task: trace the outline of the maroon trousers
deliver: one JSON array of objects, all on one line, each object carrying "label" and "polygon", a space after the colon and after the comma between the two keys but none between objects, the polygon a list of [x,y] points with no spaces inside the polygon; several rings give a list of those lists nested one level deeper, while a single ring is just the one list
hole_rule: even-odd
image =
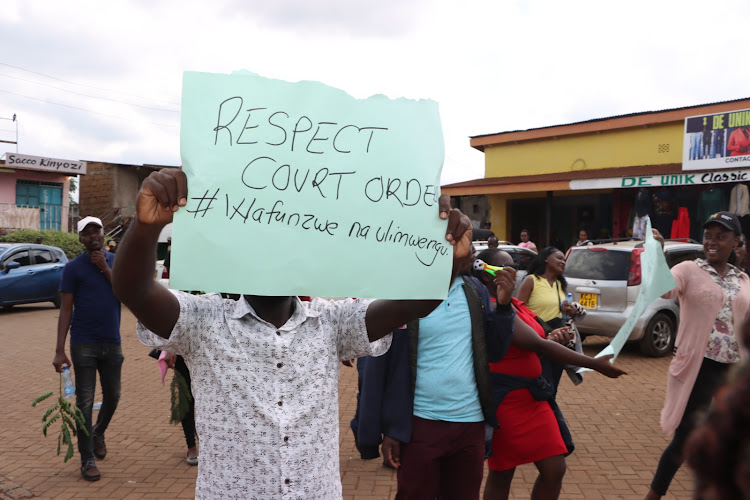
[{"label": "maroon trousers", "polygon": [[442,500],[478,500],[482,481],[485,452],[485,422],[462,423],[428,420],[413,416],[411,442],[401,445],[400,464],[397,475],[398,483],[397,500],[434,500],[438,497]]}]

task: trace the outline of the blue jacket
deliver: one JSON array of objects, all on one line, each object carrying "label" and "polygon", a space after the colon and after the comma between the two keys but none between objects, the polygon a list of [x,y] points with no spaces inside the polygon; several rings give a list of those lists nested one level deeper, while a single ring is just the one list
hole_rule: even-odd
[{"label": "blue jacket", "polygon": [[[416,379],[419,320],[408,323],[407,328],[395,330],[391,347],[387,353],[379,357],[365,358],[358,404],[357,443],[360,450],[376,448],[381,443],[383,434],[402,442],[410,442],[413,410],[413,402]],[[485,421],[492,426],[497,426],[495,413],[497,405],[493,396],[488,362],[499,361],[505,354],[512,341],[515,312],[510,305],[499,308],[493,312],[488,291],[478,279],[468,276],[463,276],[465,283],[472,286],[464,286],[472,321],[472,339],[475,377]]]}]

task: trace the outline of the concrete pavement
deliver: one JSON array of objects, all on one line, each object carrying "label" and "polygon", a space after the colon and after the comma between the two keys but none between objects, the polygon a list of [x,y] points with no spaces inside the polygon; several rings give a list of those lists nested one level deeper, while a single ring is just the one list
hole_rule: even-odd
[{"label": "concrete pavement", "polygon": [[[2,404],[0,432],[0,498],[61,498],[90,499],[193,498],[197,468],[186,466],[184,458],[186,449],[181,427],[169,424],[169,389],[160,385],[155,361],[147,356],[148,349],[135,339],[135,319],[123,308],[122,334],[124,355],[122,400],[107,434],[108,457],[98,462],[103,478],[92,484],[80,477],[78,453],[66,464],[55,454],[57,431],[54,425],[46,439],[41,432],[41,420],[47,401],[35,408],[30,407],[32,400],[41,393],[57,389],[59,379],[52,366],[58,310],[45,304],[14,307],[11,311],[0,311],[0,400]],[[635,347],[627,346],[617,363],[632,374],[613,381],[590,372],[581,386],[575,388],[564,376],[559,398],[578,448],[569,459],[561,499],[614,499],[641,500],[645,494],[660,454],[668,442],[658,426],[669,358],[652,359],[642,357]],[[395,497],[396,473],[382,467],[380,460],[364,461],[359,458],[348,425],[356,405],[356,370],[342,366],[340,388],[340,450],[344,499],[387,499]],[[510,498],[527,498],[537,474],[533,464],[517,468]],[[684,467],[676,476],[667,499],[688,499],[692,497],[692,477]],[[596,338],[587,339],[585,350],[592,355],[605,346],[605,339]]]}]

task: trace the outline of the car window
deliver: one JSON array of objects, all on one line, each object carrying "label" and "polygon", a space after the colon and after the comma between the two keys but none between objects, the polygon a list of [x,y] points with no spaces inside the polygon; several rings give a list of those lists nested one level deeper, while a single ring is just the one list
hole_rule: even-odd
[{"label": "car window", "polygon": [[32,249],[32,255],[34,256],[34,260],[36,264],[45,264],[54,262],[53,259],[52,254],[49,250],[43,249]]},{"label": "car window", "polygon": [[[630,264],[631,252],[627,251],[604,250],[600,247],[586,247],[580,250],[575,250],[571,251],[566,262],[564,275],[568,278],[573,278],[595,280],[607,280],[624,281],[628,279],[628,275]],[[597,248],[597,251],[591,251],[590,248]]]},{"label": "car window", "polygon": [[63,260],[64,254],[63,250],[57,249],[52,249],[53,262],[59,262]]},{"label": "car window", "polygon": [[683,250],[679,251],[675,251],[667,252],[665,256],[667,261],[668,266],[671,268],[677,264],[686,261],[694,260],[698,258],[703,258],[704,254],[702,250]]},{"label": "car window", "polygon": [[516,251],[508,250],[509,253],[513,259],[514,263],[518,265],[518,269],[521,270],[526,271],[531,263],[535,255],[534,253],[523,251]]},{"label": "car window", "polygon": [[20,266],[28,266],[30,263],[30,259],[28,250],[24,250],[22,251],[16,252],[12,254],[3,261],[3,267],[12,262],[19,262]]}]

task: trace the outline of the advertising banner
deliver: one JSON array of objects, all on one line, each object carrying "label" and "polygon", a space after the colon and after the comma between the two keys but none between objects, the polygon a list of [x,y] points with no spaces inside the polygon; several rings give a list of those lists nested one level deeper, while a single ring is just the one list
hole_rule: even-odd
[{"label": "advertising banner", "polygon": [[750,167],[750,110],[739,110],[715,114],[690,117],[685,119],[685,127],[683,151],[683,170],[724,169]]},{"label": "advertising banner", "polygon": [[708,184],[750,182],[750,169],[739,169],[736,170],[697,172],[678,174],[668,174],[588,179],[570,180],[570,186],[571,190],[653,187],[674,186],[686,186]]}]

